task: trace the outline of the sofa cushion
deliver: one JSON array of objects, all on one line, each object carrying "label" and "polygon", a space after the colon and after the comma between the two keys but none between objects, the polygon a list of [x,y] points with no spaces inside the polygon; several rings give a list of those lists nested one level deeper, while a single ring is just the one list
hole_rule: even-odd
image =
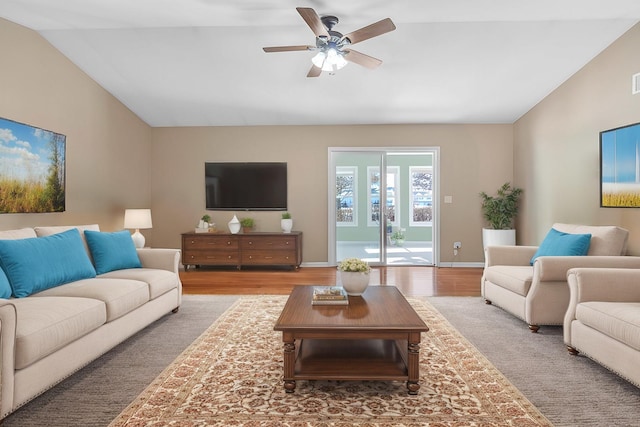
[{"label": "sofa cushion", "polygon": [[557,231],[574,234],[591,234],[591,239],[588,254],[590,256],[618,256],[626,254],[629,231],[623,228],[615,226],[595,226],[557,223],[552,225]]},{"label": "sofa cushion", "polygon": [[86,230],[85,236],[93,258],[97,274],[103,274],[115,270],[141,267],[141,263],[131,236],[129,232],[125,230],[114,232],[98,232]]},{"label": "sofa cushion", "polygon": [[0,298],[8,298],[12,295],[12,290],[8,279],[1,267],[0,270]]},{"label": "sofa cushion", "polygon": [[179,286],[179,277],[174,273],[166,270],[143,268],[136,268],[134,269],[127,269],[114,271],[98,276],[102,278],[111,278],[132,279],[145,282],[149,285],[150,298],[154,299],[163,294]]},{"label": "sofa cushion", "polygon": [[586,325],[639,351],[640,351],[640,303],[606,302],[592,301],[578,304],[576,308],[576,319]]},{"label": "sofa cushion", "polygon": [[109,322],[122,316],[134,310],[149,301],[149,294],[148,285],[142,281],[118,279],[95,278],[68,283],[33,295],[32,298],[39,297],[52,297],[52,296],[89,298],[102,301],[106,306],[106,321]]},{"label": "sofa cushion", "polygon": [[537,257],[544,256],[584,256],[588,254],[591,238],[591,234],[573,234],[562,232],[552,228],[547,234],[543,241],[534,255],[530,262],[532,266]]},{"label": "sofa cushion", "polygon": [[14,297],[24,297],[42,290],[80,279],[95,277],[96,273],[83,246],[81,238],[77,228],[47,237],[12,240],[0,240],[0,266],[5,272],[11,285]]},{"label": "sofa cushion", "polygon": [[487,281],[509,290],[523,296],[527,295],[531,286],[533,275],[533,267],[529,266],[513,266],[498,265],[494,266],[486,267],[484,274]]},{"label": "sofa cushion", "polygon": [[33,228],[24,228],[22,229],[8,230],[4,231],[0,231],[0,240],[13,240],[17,239],[34,238],[38,236],[36,234]]},{"label": "sofa cushion", "polygon": [[30,298],[16,299],[11,302],[15,306],[17,319],[16,328],[15,363],[16,369],[22,369],[50,354],[103,325],[106,320],[106,311],[105,304],[99,300],[84,298]]},{"label": "sofa cushion", "polygon": [[44,237],[56,234],[67,231],[71,229],[76,228],[79,230],[84,246],[88,254],[91,255],[84,235],[84,231],[89,230],[96,231],[100,231],[99,224],[87,224],[89,225],[67,226],[49,226],[41,227],[43,226],[34,227],[34,231],[38,237]]}]

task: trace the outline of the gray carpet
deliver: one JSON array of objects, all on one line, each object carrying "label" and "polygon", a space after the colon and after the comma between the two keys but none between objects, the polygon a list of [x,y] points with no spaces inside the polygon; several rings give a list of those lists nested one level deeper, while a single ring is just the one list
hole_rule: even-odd
[{"label": "gray carpet", "polygon": [[556,426],[640,426],[640,389],[634,386],[584,356],[570,356],[563,342],[562,326],[541,327],[538,334],[531,333],[524,322],[493,306],[487,306],[481,297],[433,297],[428,299],[468,341],[473,344]]},{"label": "gray carpet", "polygon": [[[461,297],[436,297],[427,299],[557,426],[637,426],[640,419],[640,390],[585,357],[572,357],[566,351],[562,341],[561,327],[545,327],[536,335],[530,333],[525,324],[495,307],[486,306],[481,298]],[[237,299],[233,296],[198,296],[186,295],[180,311],[164,317],[2,421],[2,426],[106,426],[178,355]]]}]

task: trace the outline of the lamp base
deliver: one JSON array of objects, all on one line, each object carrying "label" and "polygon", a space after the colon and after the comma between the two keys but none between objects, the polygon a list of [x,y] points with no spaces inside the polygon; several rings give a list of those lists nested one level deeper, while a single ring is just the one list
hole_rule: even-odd
[{"label": "lamp base", "polygon": [[139,229],[136,229],[136,230],[131,236],[132,239],[135,247],[138,248],[143,248],[145,244],[145,237],[140,233]]}]

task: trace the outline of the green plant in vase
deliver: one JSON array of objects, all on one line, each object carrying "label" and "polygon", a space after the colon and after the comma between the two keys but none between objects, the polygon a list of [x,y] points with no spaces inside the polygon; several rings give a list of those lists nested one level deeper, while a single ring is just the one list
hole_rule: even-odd
[{"label": "green plant in vase", "polygon": [[404,244],[405,240],[405,236],[404,229],[398,229],[391,234],[390,239],[392,244],[396,246],[401,246]]},{"label": "green plant in vase", "polygon": [[248,218],[242,218],[240,221],[241,227],[243,228],[243,232],[249,232],[254,228],[255,224],[255,222],[253,218],[252,218],[246,217]]}]

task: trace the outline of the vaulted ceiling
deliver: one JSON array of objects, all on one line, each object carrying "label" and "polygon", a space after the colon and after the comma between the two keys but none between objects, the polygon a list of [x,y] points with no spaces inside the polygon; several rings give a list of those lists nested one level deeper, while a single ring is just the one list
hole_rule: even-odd
[{"label": "vaulted ceiling", "polygon": [[[426,123],[513,123],[640,20],[640,0],[298,0],[1,0],[0,17],[35,30],[108,91],[151,126],[208,126]],[[263,53],[262,46],[315,45],[315,36],[295,8],[311,7],[320,15],[336,15],[340,20],[334,29],[345,34],[385,18],[392,18],[397,30],[359,43],[353,49],[384,61],[375,71],[351,63],[333,75],[307,78],[313,52]]]}]

